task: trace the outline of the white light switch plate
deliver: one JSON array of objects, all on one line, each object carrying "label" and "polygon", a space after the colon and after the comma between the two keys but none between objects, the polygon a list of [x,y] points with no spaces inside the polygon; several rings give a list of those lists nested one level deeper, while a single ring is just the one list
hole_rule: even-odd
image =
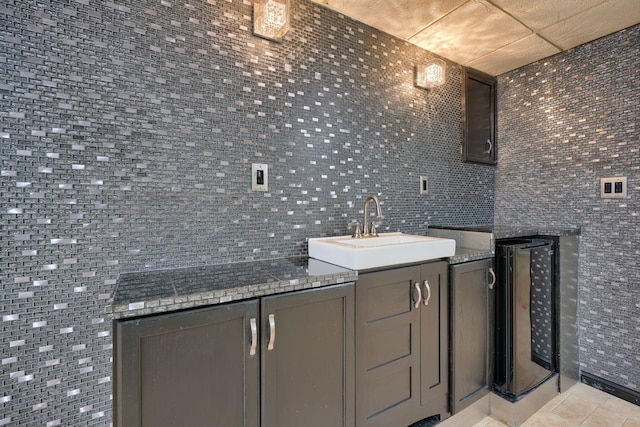
[{"label": "white light switch plate", "polygon": [[251,187],[252,191],[257,191],[268,192],[268,164],[262,164],[252,163],[251,183]]},{"label": "white light switch plate", "polygon": [[420,194],[422,195],[429,194],[429,189],[428,176],[424,175],[422,176],[420,176]]}]

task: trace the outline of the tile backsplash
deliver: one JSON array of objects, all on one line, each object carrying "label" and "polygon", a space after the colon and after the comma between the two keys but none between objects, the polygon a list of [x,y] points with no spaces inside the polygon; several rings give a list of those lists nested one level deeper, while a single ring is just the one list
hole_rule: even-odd
[{"label": "tile backsplash", "polygon": [[[119,273],[275,258],[306,254],[306,237],[346,234],[346,222],[362,217],[365,196],[376,193],[383,203],[384,230],[424,234],[429,224],[491,223],[496,185],[496,222],[581,225],[580,307],[581,361],[584,370],[637,390],[638,384],[638,287],[638,202],[634,192],[639,188],[638,115],[638,26],[505,75],[499,79],[499,168],[460,162],[462,67],[449,61],[446,85],[427,91],[413,87],[413,67],[434,55],[306,0],[292,0],[292,28],[281,44],[252,36],[250,0],[173,1],[7,0],[0,7],[0,112],[1,250],[1,326],[0,425],[109,425],[111,421],[111,320],[104,312]],[[598,177],[626,174],[630,196],[624,202],[596,198]],[[257,194],[250,191],[251,162],[269,164],[270,192]],[[419,195],[419,176],[429,176],[430,195]]]},{"label": "tile backsplash", "polygon": [[[0,301],[2,364],[0,404],[0,425],[109,425],[111,421],[111,319],[103,313],[119,274],[125,272],[275,258],[306,254],[306,237],[346,234],[346,223],[362,216],[365,197],[377,193],[383,204],[384,230],[424,234],[428,224],[490,223],[493,218],[495,167],[461,163],[461,66],[448,62],[446,85],[427,91],[413,87],[413,65],[434,55],[305,0],[292,0],[292,29],[280,44],[256,38],[251,33],[251,2],[239,0],[178,1],[7,0],[0,7],[1,116],[0,147],[2,193],[1,274],[3,293]],[[250,192],[251,163],[268,163],[270,170],[270,192]],[[430,195],[419,196],[419,175],[429,175]]]}]

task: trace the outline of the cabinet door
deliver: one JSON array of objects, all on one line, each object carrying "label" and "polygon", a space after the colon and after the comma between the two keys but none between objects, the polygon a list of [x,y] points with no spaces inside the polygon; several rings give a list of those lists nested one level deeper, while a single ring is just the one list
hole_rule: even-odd
[{"label": "cabinet door", "polygon": [[438,262],[423,265],[421,269],[421,281],[423,302],[420,311],[421,351],[421,363],[420,367],[421,375],[421,405],[419,419],[439,414],[442,421],[448,412],[449,365],[448,338],[448,262]]},{"label": "cabinet door", "polygon": [[258,352],[252,350],[258,343],[256,334],[252,334],[252,324],[256,324],[258,307],[256,301],[115,322],[115,361],[116,427],[208,426],[241,427],[257,427],[259,409]]},{"label": "cabinet door", "polygon": [[412,302],[422,303],[418,299],[420,280],[420,267],[416,266],[363,274],[359,274],[356,287],[356,426],[361,427],[388,427],[397,426],[404,427],[413,422],[420,404],[420,304],[417,308]]},{"label": "cabinet door", "polygon": [[489,388],[492,382],[493,360],[493,284],[496,278],[492,271],[493,259],[486,259],[452,266],[453,276],[451,294],[451,347],[453,364],[452,369],[451,391],[452,395],[452,413],[457,413],[489,392]]},{"label": "cabinet door", "polygon": [[463,161],[490,164],[496,164],[497,150],[495,134],[495,117],[496,113],[495,102],[495,78],[468,69],[465,73],[465,87],[464,108],[465,116],[464,137],[462,151]]},{"label": "cabinet door", "polygon": [[354,424],[354,292],[354,286],[350,284],[263,298],[261,311],[263,336],[262,345],[262,427],[346,427]]}]

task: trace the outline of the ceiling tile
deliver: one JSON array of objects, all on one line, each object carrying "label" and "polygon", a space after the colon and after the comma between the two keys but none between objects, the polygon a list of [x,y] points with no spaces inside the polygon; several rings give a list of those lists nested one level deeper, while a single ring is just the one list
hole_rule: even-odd
[{"label": "ceiling tile", "polygon": [[410,38],[409,41],[427,50],[464,65],[477,58],[485,55],[532,33],[529,29],[499,9],[483,0],[470,1],[416,35]]},{"label": "ceiling tile", "polygon": [[640,22],[640,0],[610,0],[545,29],[539,33],[551,42],[564,49],[568,49],[612,33]]},{"label": "ceiling tile", "polygon": [[427,26],[466,2],[468,0],[449,0],[427,1],[405,0],[314,0],[314,1],[339,11],[348,16],[355,16],[360,21],[378,29],[406,40]]},{"label": "ceiling tile", "polygon": [[496,76],[560,52],[556,47],[534,34],[501,48],[475,60],[468,63],[468,66],[475,69],[490,75]]},{"label": "ceiling tile", "polygon": [[492,0],[490,1],[534,30],[539,30],[550,26],[558,22],[599,4],[606,0],[572,0],[568,1],[550,0]]},{"label": "ceiling tile", "polygon": [[[640,0],[310,0],[363,23],[400,38],[447,59],[495,75],[514,69],[545,57],[640,23]],[[556,49],[549,48],[549,44],[554,45]],[[531,52],[523,53],[530,48]]]}]

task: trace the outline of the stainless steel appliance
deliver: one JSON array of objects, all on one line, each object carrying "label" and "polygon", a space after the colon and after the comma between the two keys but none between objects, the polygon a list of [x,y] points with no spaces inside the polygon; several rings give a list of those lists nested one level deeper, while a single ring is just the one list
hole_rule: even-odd
[{"label": "stainless steel appliance", "polygon": [[496,318],[494,387],[496,392],[512,401],[516,401],[554,375],[557,370],[556,300],[553,241],[540,239],[510,239],[496,242],[496,273],[498,279],[496,285]]}]

